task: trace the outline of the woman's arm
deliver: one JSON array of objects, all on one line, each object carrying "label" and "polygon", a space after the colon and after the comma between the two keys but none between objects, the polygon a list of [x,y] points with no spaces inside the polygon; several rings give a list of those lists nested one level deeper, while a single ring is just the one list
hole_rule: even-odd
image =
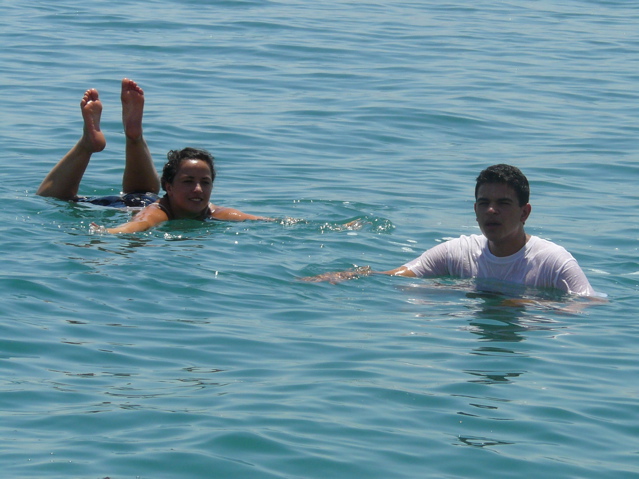
[{"label": "woman's arm", "polygon": [[267,217],[253,215],[245,213],[236,209],[230,208],[211,205],[211,210],[212,212],[210,217],[214,219],[226,221],[241,221],[252,220],[271,221],[275,221],[275,219]]},{"label": "woman's arm", "polygon": [[163,222],[168,221],[168,217],[164,211],[155,203],[146,207],[134,216],[131,221],[113,228],[106,228],[91,222],[91,231],[96,232],[113,234],[124,233],[132,233],[145,231]]}]

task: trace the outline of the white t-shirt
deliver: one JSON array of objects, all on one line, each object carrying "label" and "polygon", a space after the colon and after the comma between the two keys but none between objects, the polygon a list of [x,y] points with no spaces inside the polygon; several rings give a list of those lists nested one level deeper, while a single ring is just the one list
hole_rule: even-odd
[{"label": "white t-shirt", "polygon": [[504,281],[537,288],[556,288],[570,294],[590,296],[595,294],[587,278],[572,255],[561,246],[532,235],[525,246],[515,254],[505,257],[497,257],[490,252],[487,239],[484,235],[470,235],[451,240],[429,249],[420,256],[404,265],[419,277],[452,276],[462,278],[472,278]]}]

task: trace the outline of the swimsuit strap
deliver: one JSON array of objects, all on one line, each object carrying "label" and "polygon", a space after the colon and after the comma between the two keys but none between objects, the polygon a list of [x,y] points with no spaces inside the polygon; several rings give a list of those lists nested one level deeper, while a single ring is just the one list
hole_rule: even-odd
[{"label": "swimsuit strap", "polygon": [[167,215],[169,221],[175,219],[171,209],[169,200],[168,196],[164,195],[157,203],[158,207]]}]

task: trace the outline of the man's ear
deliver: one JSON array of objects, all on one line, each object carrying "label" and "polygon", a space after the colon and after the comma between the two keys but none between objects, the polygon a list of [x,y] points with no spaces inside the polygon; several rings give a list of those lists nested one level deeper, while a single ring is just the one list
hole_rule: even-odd
[{"label": "man's ear", "polygon": [[522,207],[522,211],[521,220],[524,225],[526,221],[527,220],[531,213],[532,208],[530,204],[531,203],[528,203]]}]

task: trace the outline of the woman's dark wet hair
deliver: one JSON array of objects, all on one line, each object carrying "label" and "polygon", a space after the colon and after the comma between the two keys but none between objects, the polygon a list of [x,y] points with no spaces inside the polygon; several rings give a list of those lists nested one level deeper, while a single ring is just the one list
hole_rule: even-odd
[{"label": "woman's dark wet hair", "polygon": [[530,193],[529,183],[525,175],[516,167],[505,164],[499,164],[488,167],[480,173],[476,180],[475,197],[477,200],[478,191],[481,185],[489,183],[497,183],[506,184],[514,189],[518,198],[519,206],[523,206],[529,203]]},{"label": "woman's dark wet hair", "polygon": [[167,153],[167,163],[164,165],[161,180],[162,189],[166,191],[166,184],[171,184],[173,181],[182,161],[192,159],[202,160],[208,165],[211,171],[211,178],[214,182],[216,174],[214,166],[214,158],[207,150],[188,147],[181,150],[172,150]]}]

